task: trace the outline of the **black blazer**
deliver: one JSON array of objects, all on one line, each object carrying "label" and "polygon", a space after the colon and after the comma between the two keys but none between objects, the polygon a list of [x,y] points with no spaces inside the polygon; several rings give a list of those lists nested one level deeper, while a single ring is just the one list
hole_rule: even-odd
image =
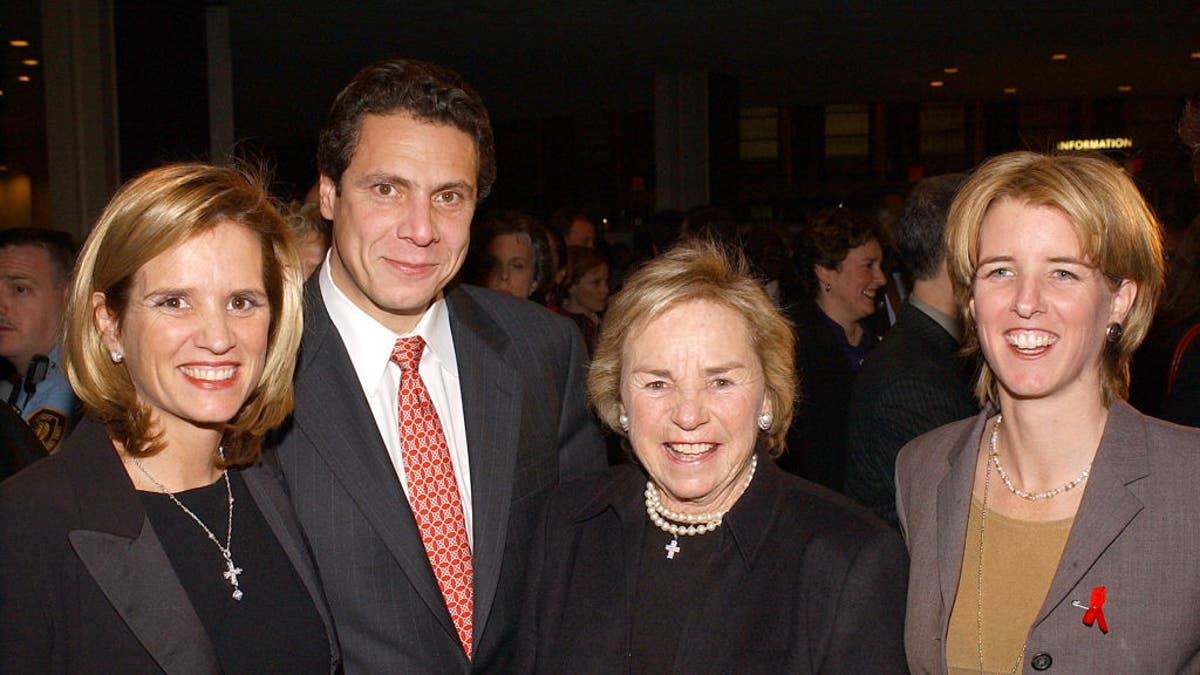
[{"label": "black blazer", "polygon": [[959,344],[944,328],[918,308],[906,303],[901,309],[896,323],[863,363],[854,383],[849,406],[846,481],[846,494],[867,507],[893,526],[898,526],[895,504],[895,462],[900,449],[908,442],[920,435],[950,422],[974,415],[979,409],[971,390],[972,367],[958,355]]},{"label": "black blazer", "polygon": [[447,288],[446,299],[460,374],[472,486],[474,583],[473,661],[466,659],[434,576],[407,501],[342,340],[328,314],[319,287],[318,270],[307,285],[305,326],[296,378],[296,404],[292,420],[282,428],[276,451],[298,516],[313,549],[335,621],[347,672],[398,673],[507,671],[511,666],[529,539],[545,496],[560,479],[578,476],[605,466],[605,450],[597,428],[584,403],[585,356],[578,329],[568,320],[528,301],[469,286]]},{"label": "black blazer", "polygon": [[[178,579],[107,434],[101,426],[85,418],[55,455],[34,465],[0,485],[0,673],[93,672],[132,673],[159,672],[186,674],[219,673],[219,664],[210,639]],[[332,660],[329,671],[337,669],[338,652],[333,626],[305,545],[283,490],[269,469],[260,465],[241,470],[246,486],[309,593],[325,625]]]},{"label": "black blazer", "polygon": [[[726,540],[705,571],[693,594],[679,599],[678,611],[686,614],[672,673],[906,673],[902,641],[908,557],[898,534],[846,498],[783,472],[765,456],[760,456],[756,477],[720,526]],[[646,478],[640,467],[626,465],[558,488],[547,504],[546,513],[532,544],[528,587],[530,591],[522,617],[520,672],[557,673],[630,673],[631,621],[643,536],[658,532],[649,522],[642,499]]]},{"label": "black blazer", "polygon": [[813,301],[803,301],[791,312],[795,322],[795,368],[798,380],[798,402],[788,437],[788,450],[779,460],[779,465],[786,470],[839,492],[844,492],[847,415],[851,391],[856,374],[818,306]]}]

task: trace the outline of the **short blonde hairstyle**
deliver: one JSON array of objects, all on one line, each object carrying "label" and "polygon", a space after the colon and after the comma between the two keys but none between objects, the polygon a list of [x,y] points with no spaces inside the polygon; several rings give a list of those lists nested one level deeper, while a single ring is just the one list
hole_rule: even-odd
[{"label": "short blonde hairstyle", "polygon": [[[1077,155],[1049,156],[1031,152],[1014,152],[995,157],[982,164],[960,191],[949,212],[946,236],[949,269],[965,327],[964,348],[968,353],[977,353],[980,347],[974,324],[968,309],[977,268],[982,223],[992,205],[1003,199],[1013,199],[1030,206],[1055,208],[1065,215],[1075,230],[1083,254],[1105,277],[1114,291],[1124,279],[1137,283],[1137,295],[1124,323],[1122,337],[1115,343],[1106,343],[1102,358],[1102,399],[1105,405],[1128,395],[1130,358],[1147,334],[1164,282],[1164,268],[1161,226],[1131,179],[1115,164],[1104,157]],[[976,385],[976,394],[981,404],[997,403],[998,387],[995,376],[985,361]]]},{"label": "short blonde hairstyle", "polygon": [[262,435],[285,419],[293,404],[292,378],[302,329],[302,280],[300,264],[288,224],[277,211],[260,176],[249,170],[190,163],[169,165],[154,169],[126,183],[107,205],[81,251],[70,292],[65,320],[64,372],[86,408],[130,454],[149,456],[164,449],[161,430],[152,429],[147,407],[139,401],[127,368],[112,361],[93,316],[92,294],[102,292],[108,309],[123,324],[135,275],[148,262],[173,247],[224,222],[234,222],[251,230],[262,244],[264,283],[271,311],[267,356],[261,378],[234,418],[227,424],[222,441],[228,465],[250,464],[259,458]]},{"label": "short blonde hairstyle", "polygon": [[622,403],[620,398],[623,351],[627,338],[675,306],[692,301],[708,301],[733,311],[745,320],[753,348],[761,363],[765,382],[765,392],[773,414],[773,424],[761,434],[762,444],[775,457],[782,452],[793,411],[796,384],[794,370],[794,340],[791,324],[773,304],[759,282],[749,275],[747,263],[741,255],[724,250],[713,241],[688,240],[644,265],[629,277],[622,290],[611,301],[601,326],[601,331],[588,379],[590,403],[604,423],[619,434],[625,435],[618,422]]}]

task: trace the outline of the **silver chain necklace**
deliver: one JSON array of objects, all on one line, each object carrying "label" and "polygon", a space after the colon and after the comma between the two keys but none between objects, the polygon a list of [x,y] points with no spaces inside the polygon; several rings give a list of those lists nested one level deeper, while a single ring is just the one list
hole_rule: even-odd
[{"label": "silver chain necklace", "polygon": [[[243,596],[237,577],[243,570],[235,565],[230,550],[232,530],[232,520],[234,504],[228,471],[224,469],[222,473],[227,490],[228,502],[228,519],[226,541],[224,547],[214,534],[196,514],[189,509],[167,488],[145,469],[138,457],[132,456],[133,463],[155,486],[194,521],[200,526],[207,536],[220,551],[225,561],[226,569],[223,575],[233,588],[232,599],[240,601]],[[223,447],[219,447],[218,452],[223,462],[225,458]]]}]

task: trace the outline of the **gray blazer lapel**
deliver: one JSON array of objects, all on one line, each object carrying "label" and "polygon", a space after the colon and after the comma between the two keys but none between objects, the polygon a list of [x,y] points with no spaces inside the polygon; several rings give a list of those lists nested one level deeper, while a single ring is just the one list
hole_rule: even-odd
[{"label": "gray blazer lapel", "polygon": [[124,536],[91,530],[76,530],[69,533],[68,538],[77,555],[117,611],[147,651],[167,673],[187,674],[220,672],[214,649],[147,518],[138,537],[132,540]]},{"label": "gray blazer lapel", "polygon": [[412,514],[344,345],[326,310],[314,274],[307,287],[305,329],[296,381],[295,423],[298,431],[328,465],[335,479],[343,484],[381,540],[385,542],[403,571],[429,608],[450,635],[457,635],[431,568]]},{"label": "gray blazer lapel", "polygon": [[1127,485],[1149,474],[1144,424],[1139,414],[1124,401],[1116,401],[1110,409],[1108,421],[1085,488],[1085,492],[1056,573],[1034,627],[1063,602],[1075,599],[1088,603],[1090,589],[1085,589],[1082,597],[1072,598],[1067,597],[1101,555],[1143,508],[1143,504],[1129,489]]},{"label": "gray blazer lapel", "polygon": [[474,637],[479,640],[496,595],[508,532],[508,523],[521,419],[521,377],[504,358],[506,342],[503,330],[492,324],[485,314],[465,292],[451,290],[446,295],[459,370],[472,482],[474,548]]},{"label": "gray blazer lapel", "polygon": [[954,601],[960,576],[979,442],[984,427],[989,417],[981,413],[965,435],[954,444],[961,449],[952,459],[949,470],[939,483],[937,493],[938,570],[942,603],[943,637],[948,627],[949,611]]}]

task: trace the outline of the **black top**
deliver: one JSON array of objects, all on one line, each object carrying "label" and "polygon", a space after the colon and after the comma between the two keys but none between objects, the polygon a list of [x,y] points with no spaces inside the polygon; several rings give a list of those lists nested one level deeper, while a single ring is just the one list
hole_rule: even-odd
[{"label": "black top", "polygon": [[[224,673],[316,673],[329,671],[330,655],[325,630],[313,602],[236,470],[229,473],[234,498],[233,533],[230,549],[234,563],[243,571],[237,576],[243,595],[241,601],[232,599],[233,587],[224,576],[227,569],[223,556],[203,530],[166,495],[159,492],[138,492],[140,499],[176,573],[209,636]],[[224,545],[228,523],[228,495],[223,478],[210,485],[175,494],[179,500],[192,511]]]},{"label": "black top", "polygon": [[[625,465],[559,487],[548,500],[542,525],[533,540],[528,567],[527,596],[518,637],[519,662],[515,672],[578,673],[658,672],[749,673],[906,673],[902,643],[908,558],[899,534],[847,499],[781,471],[765,456],[760,456],[756,476],[715,532],[697,537],[681,537],[675,559],[666,560],[663,546],[669,539],[648,520],[642,495],[646,478],[640,467]],[[712,545],[706,562],[703,546]]]},{"label": "black top", "polygon": [[635,672],[650,674],[671,672],[680,644],[680,637],[686,625],[688,603],[686,597],[696,591],[715,550],[721,547],[722,528],[702,535],[676,537],[651,525],[645,530],[633,606],[632,629],[632,664]]}]

